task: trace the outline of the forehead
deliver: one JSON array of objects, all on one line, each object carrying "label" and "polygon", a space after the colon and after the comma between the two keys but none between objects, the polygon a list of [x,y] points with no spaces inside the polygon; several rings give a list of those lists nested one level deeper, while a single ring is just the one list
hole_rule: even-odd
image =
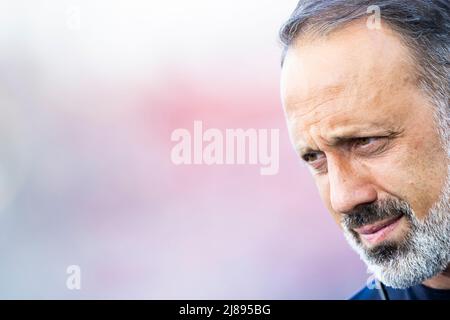
[{"label": "forehead", "polygon": [[410,53],[395,33],[386,27],[381,30],[370,30],[362,23],[356,23],[328,36],[316,39],[299,38],[288,51],[284,63],[281,79],[281,93],[288,120],[300,130],[305,130],[313,126],[319,130],[330,130],[345,126],[359,126],[388,124],[409,110],[406,106],[410,103],[418,88]]}]

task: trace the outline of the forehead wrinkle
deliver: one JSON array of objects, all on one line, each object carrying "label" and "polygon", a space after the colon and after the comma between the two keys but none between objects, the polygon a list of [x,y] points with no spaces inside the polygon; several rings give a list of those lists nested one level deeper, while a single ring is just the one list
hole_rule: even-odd
[{"label": "forehead wrinkle", "polygon": [[[287,100],[288,102],[286,106],[286,111],[289,113],[294,113],[299,116],[307,115],[306,114],[313,111],[319,107],[336,99],[339,94],[345,90],[345,86],[342,84],[336,84],[334,85],[326,86],[321,88],[311,89],[312,94],[308,94],[308,98],[303,99],[294,103],[289,103],[289,100],[293,100],[292,98]],[[298,109],[298,105],[307,105],[310,104],[314,104],[313,108],[302,113]],[[319,103],[313,103],[317,100],[321,100]]]},{"label": "forehead wrinkle", "polygon": [[[292,107],[286,112],[291,121],[294,117],[296,123],[301,122],[309,123],[308,118],[320,118],[314,120],[314,122],[321,121],[332,118],[331,121],[339,117],[346,117],[349,122],[356,114],[381,105],[390,105],[394,97],[388,89],[400,88],[395,91],[399,94],[408,87],[407,81],[400,81],[396,84],[391,86],[380,80],[370,79],[364,81],[359,81],[359,84],[351,84],[346,87],[343,84],[339,85],[334,85],[329,88],[322,89],[329,96],[324,100],[322,95],[318,94],[290,105]],[[375,113],[383,119],[376,122],[390,121],[389,119],[376,112]],[[334,92],[340,92],[339,95],[330,96]],[[319,103],[314,103],[318,99],[322,99]],[[371,120],[363,117],[366,122]],[[313,104],[313,106],[308,108],[308,104]],[[334,111],[339,109],[339,114]],[[330,104],[329,108],[325,107]],[[339,108],[343,106],[346,108]]]},{"label": "forehead wrinkle", "polygon": [[[369,120],[365,119],[362,122],[360,118],[349,119],[343,114],[339,117],[332,115],[330,115],[324,118],[307,122],[297,127],[295,124],[299,119],[290,124],[294,127],[296,139],[295,146],[296,150],[301,150],[305,149],[317,151],[322,151],[327,147],[332,147],[338,145],[340,141],[347,139],[366,136],[372,134],[377,134],[390,132],[395,129],[392,124],[382,119],[375,119]],[[335,119],[330,120],[331,116]]]},{"label": "forehead wrinkle", "polygon": [[[298,110],[288,113],[290,131],[293,129],[296,132],[311,132],[311,128],[321,136],[326,136],[326,132],[333,130],[338,126],[353,122],[353,119],[349,115],[353,114],[352,110],[341,110],[337,113],[334,112],[335,108],[325,109],[320,112],[319,107],[338,99],[335,97],[323,102],[319,105],[317,105],[313,108],[305,112],[301,112]],[[314,129],[316,127],[320,132]]]},{"label": "forehead wrinkle", "polygon": [[[307,148],[311,150],[320,150],[319,144],[322,135],[323,127],[328,127],[320,124],[326,121],[331,115],[327,115],[320,118],[312,116],[307,117],[305,114],[302,115],[298,113],[300,112],[290,113],[288,125],[290,131],[294,133],[293,137],[296,150],[300,151]],[[309,113],[314,112],[311,110]],[[320,139],[318,142],[316,139]]]},{"label": "forehead wrinkle", "polygon": [[296,140],[295,145],[296,150],[300,151],[305,150],[311,150],[320,151],[322,146],[328,145],[327,137],[324,133],[324,128],[328,126],[319,124],[325,120],[323,119],[315,119],[315,120],[304,124],[299,127],[294,127]]},{"label": "forehead wrinkle", "polygon": [[[354,75],[349,79],[342,80],[337,83],[329,85],[324,85],[311,91],[306,98],[301,98],[296,101],[288,101],[296,99],[293,97],[286,100],[286,112],[289,116],[302,117],[306,116],[309,114],[317,115],[321,112],[317,112],[319,108],[331,103],[336,102],[336,105],[342,104],[349,105],[356,105],[369,104],[377,100],[380,101],[380,95],[383,95],[384,89],[400,86],[399,82],[390,86],[383,81],[385,79],[372,79],[374,78],[365,79],[359,75]],[[373,88],[381,88],[378,90],[374,91]],[[403,81],[400,85],[407,85]],[[307,105],[311,105],[309,109]]]},{"label": "forehead wrinkle", "polygon": [[[306,87],[291,87],[291,96],[286,98],[286,113],[294,113],[298,116],[304,116],[315,111],[321,107],[336,100],[347,100],[347,105],[351,105],[358,100],[365,102],[380,101],[380,97],[386,89],[401,89],[407,86],[417,86],[417,80],[414,73],[411,69],[411,65],[407,59],[403,57],[400,63],[395,64],[390,68],[379,69],[380,62],[375,60],[361,65],[355,70],[346,70],[350,72],[329,79],[321,80],[321,83],[314,88]],[[395,69],[397,75],[394,80],[391,75]],[[375,93],[372,88],[379,88]]]}]

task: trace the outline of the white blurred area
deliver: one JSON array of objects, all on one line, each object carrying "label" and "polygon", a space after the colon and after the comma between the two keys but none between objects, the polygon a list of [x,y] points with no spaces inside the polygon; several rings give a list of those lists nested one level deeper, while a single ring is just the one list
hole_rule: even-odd
[{"label": "white blurred area", "polygon": [[0,91],[0,154],[0,216],[3,211],[14,199],[16,194],[24,182],[25,177],[29,168],[30,154],[30,148],[29,133],[23,121],[24,116],[21,112],[20,108],[12,98],[5,93]]},{"label": "white blurred area", "polygon": [[260,50],[267,50],[269,44],[273,45],[274,53],[277,49],[277,32],[281,22],[295,5],[296,1],[276,1],[272,0],[220,1],[201,0],[187,1],[178,0],[170,1],[151,1],[147,0],[119,1],[96,0],[76,1],[55,0],[25,1],[21,0],[11,1],[2,0],[0,7],[0,19],[2,26],[0,33],[0,47],[2,54],[19,61],[24,59],[39,69],[41,86],[53,86],[57,80],[58,86],[69,86],[81,80],[101,79],[102,81],[133,80],[142,76],[146,80],[153,76],[156,81],[161,69],[173,64],[180,64],[186,67],[204,66],[217,61],[218,57],[231,55],[237,59],[256,54]]}]

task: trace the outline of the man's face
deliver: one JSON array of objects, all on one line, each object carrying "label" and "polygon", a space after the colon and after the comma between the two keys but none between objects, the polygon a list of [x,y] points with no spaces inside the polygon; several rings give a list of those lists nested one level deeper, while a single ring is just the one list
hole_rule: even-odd
[{"label": "man's face", "polygon": [[351,243],[362,255],[366,263],[385,267],[381,272],[388,272],[392,261],[412,254],[408,251],[416,250],[411,243],[419,236],[420,225],[425,223],[430,213],[436,211],[436,203],[449,200],[441,198],[447,179],[449,161],[435,122],[435,107],[420,88],[414,73],[414,61],[395,33],[385,27],[381,30],[368,30],[364,23],[355,23],[328,36],[314,39],[302,37],[288,50],[282,71],[281,92],[291,138],[298,153],[310,168],[324,203]]}]

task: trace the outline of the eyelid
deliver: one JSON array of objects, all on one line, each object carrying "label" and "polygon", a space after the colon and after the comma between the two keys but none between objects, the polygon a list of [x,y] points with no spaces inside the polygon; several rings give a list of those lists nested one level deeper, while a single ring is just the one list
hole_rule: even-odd
[{"label": "eyelid", "polygon": [[[389,137],[383,136],[375,137],[377,136],[373,137],[367,137],[357,138],[351,145],[352,148],[358,149],[364,151],[362,152],[366,151],[374,154],[382,151],[385,149],[389,142]],[[363,139],[372,139],[376,140],[372,142],[367,144],[362,145],[358,145],[358,142]],[[374,146],[377,142],[381,142],[380,143]],[[374,150],[366,150],[372,148]]]},{"label": "eyelid", "polygon": [[[384,137],[362,137],[358,138],[355,138],[353,142],[352,140],[352,144],[357,144],[363,140],[368,139],[373,139],[377,141],[383,138]],[[364,146],[369,145],[367,144],[363,145],[361,146]]]}]

